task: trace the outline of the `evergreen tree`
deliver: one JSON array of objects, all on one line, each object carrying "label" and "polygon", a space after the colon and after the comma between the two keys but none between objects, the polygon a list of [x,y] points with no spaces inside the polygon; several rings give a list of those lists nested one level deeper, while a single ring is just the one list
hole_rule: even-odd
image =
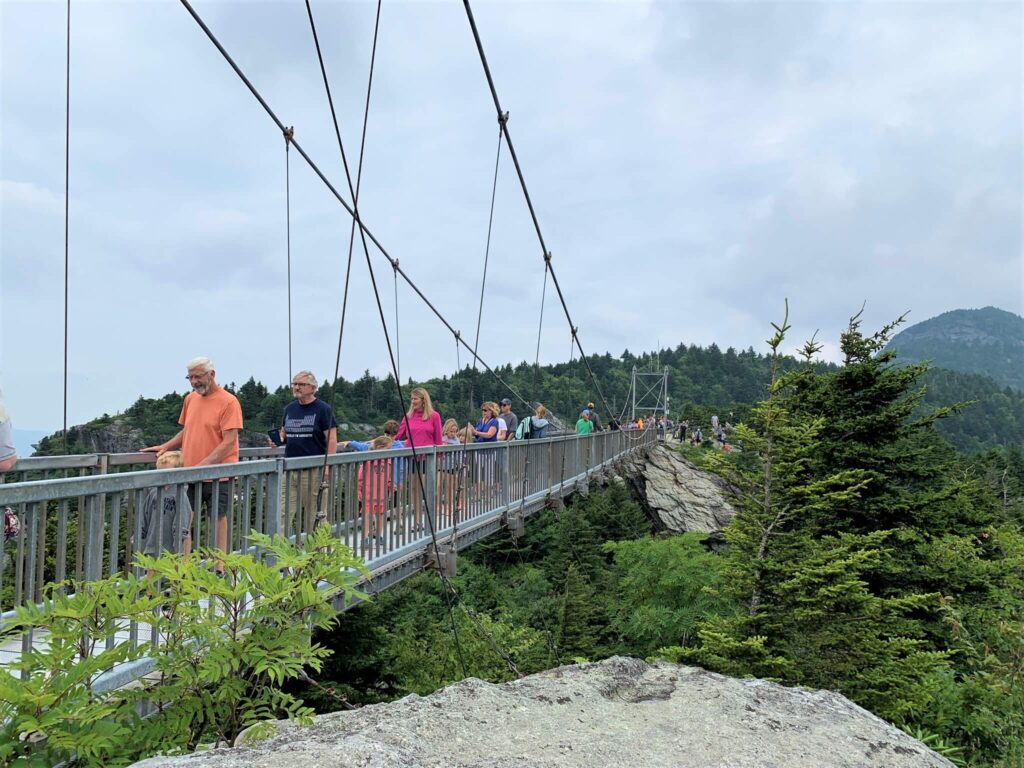
[{"label": "evergreen tree", "polygon": [[577,564],[571,563],[566,570],[562,603],[560,611],[557,638],[558,646],[562,655],[569,658],[596,659],[602,657],[599,635],[599,626],[603,624],[604,614],[596,598],[596,591],[592,583],[582,572]]},{"label": "evergreen tree", "polygon": [[727,454],[708,453],[708,464],[728,479],[738,512],[724,532],[729,546],[723,570],[723,594],[740,606],[736,614],[712,619],[699,631],[700,647],[667,649],[669,657],[688,659],[728,673],[778,678],[786,682],[835,688],[889,719],[898,719],[912,706],[927,676],[945,667],[944,655],[926,648],[914,616],[936,602],[934,596],[912,593],[891,596],[872,589],[870,583],[888,561],[892,532],[882,528],[865,533],[836,530],[829,525],[844,510],[853,507],[868,487],[872,476],[863,467],[839,467],[822,472],[818,455],[836,448],[822,443],[826,420],[802,407],[802,393],[814,387],[818,374],[810,360],[819,348],[812,341],[804,347],[805,367],[782,373],[778,352],[789,326],[785,319],[770,341],[772,373],[766,399],[754,407],[750,426],[738,425],[735,437],[743,446],[743,461],[731,461]]}]

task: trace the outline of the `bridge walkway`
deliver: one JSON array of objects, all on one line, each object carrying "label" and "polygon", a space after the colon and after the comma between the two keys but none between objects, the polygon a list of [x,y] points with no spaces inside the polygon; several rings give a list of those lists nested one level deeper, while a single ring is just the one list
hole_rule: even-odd
[{"label": "bridge walkway", "polygon": [[[657,442],[655,430],[640,432],[603,432],[587,436],[565,435],[541,440],[418,449],[415,464],[411,449],[337,454],[328,458],[327,519],[335,535],[363,559],[372,577],[358,588],[373,595],[433,565],[435,555],[425,509],[431,509],[439,549],[458,551],[540,510],[552,500],[561,498],[625,455]],[[284,459],[273,449],[246,449],[239,464],[151,471],[152,453],[49,457],[21,460],[13,471],[16,482],[0,484],[0,505],[16,510],[22,527],[15,542],[7,543],[0,569],[0,621],[10,617],[15,606],[40,601],[46,583],[139,573],[133,564],[141,537],[140,512],[149,489],[171,486],[180,500],[197,483],[229,484],[228,549],[238,551],[248,547],[246,536],[251,529],[265,534],[301,535],[314,521],[294,512],[295,489],[315,494],[323,457]],[[0,664],[8,664],[45,638],[29,633],[8,640],[0,649]],[[160,643],[160,639],[145,623],[133,622],[105,644],[123,641]],[[214,546],[213,509],[203,515],[192,515],[192,541]],[[145,672],[137,664],[105,682],[116,687]],[[391,476],[380,499],[367,477],[381,471]]]}]

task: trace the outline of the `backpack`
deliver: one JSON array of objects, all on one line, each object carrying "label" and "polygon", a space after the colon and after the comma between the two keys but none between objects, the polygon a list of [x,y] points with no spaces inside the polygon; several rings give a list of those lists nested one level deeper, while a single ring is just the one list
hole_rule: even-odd
[{"label": "backpack", "polygon": [[520,421],[515,433],[515,440],[531,439],[532,435],[532,417],[526,416]]}]

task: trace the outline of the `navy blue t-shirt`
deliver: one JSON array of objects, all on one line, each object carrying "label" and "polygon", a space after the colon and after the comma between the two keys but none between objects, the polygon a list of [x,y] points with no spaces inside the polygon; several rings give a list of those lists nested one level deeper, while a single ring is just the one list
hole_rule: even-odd
[{"label": "navy blue t-shirt", "polygon": [[324,432],[338,426],[330,405],[319,399],[315,399],[310,403],[304,406],[296,400],[288,404],[284,410],[283,427],[285,435],[285,457],[295,457],[322,455],[326,453],[327,444]]},{"label": "navy blue t-shirt", "polygon": [[486,421],[481,420],[475,427],[477,431],[486,432],[493,426],[495,429],[494,435],[490,437],[484,437],[478,436],[475,438],[475,442],[497,442],[498,426],[498,421],[496,418],[492,418]]}]

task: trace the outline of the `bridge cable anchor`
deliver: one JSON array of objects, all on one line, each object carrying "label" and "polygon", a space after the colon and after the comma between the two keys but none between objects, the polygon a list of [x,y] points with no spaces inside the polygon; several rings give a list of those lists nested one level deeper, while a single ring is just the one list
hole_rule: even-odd
[{"label": "bridge cable anchor", "polygon": [[450,543],[430,542],[427,546],[426,550],[427,566],[440,572],[444,579],[448,579],[452,578],[456,575],[457,569],[457,556],[455,551]]},{"label": "bridge cable anchor", "polygon": [[518,540],[525,534],[525,522],[523,514],[520,509],[506,511],[502,517],[502,521],[508,530],[513,539]]}]

